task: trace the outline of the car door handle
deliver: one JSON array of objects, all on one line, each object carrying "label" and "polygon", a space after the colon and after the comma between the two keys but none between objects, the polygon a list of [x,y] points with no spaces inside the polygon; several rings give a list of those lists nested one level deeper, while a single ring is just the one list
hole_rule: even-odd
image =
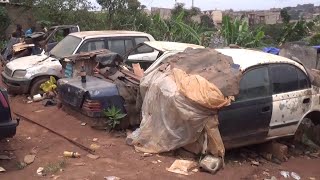
[{"label": "car door handle", "polygon": [[307,98],[303,100],[303,104],[307,104],[310,103],[310,98]]},{"label": "car door handle", "polygon": [[265,106],[267,107],[263,107],[261,112],[264,113],[270,112],[271,109],[270,106]]}]

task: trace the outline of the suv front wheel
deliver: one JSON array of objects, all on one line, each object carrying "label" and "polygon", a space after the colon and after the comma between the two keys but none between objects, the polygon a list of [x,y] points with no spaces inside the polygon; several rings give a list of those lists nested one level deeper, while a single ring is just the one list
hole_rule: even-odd
[{"label": "suv front wheel", "polygon": [[44,93],[42,89],[40,88],[41,84],[45,83],[46,81],[50,80],[50,78],[46,76],[44,77],[39,77],[34,80],[33,81],[31,85],[30,92],[31,97],[33,97],[33,96],[38,94],[42,94]]}]

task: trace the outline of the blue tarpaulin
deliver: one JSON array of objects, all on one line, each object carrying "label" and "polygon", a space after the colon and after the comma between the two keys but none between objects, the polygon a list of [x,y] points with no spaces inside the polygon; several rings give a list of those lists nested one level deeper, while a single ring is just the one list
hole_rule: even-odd
[{"label": "blue tarpaulin", "polygon": [[279,55],[280,51],[280,49],[273,47],[265,47],[264,49],[263,47],[263,52],[270,53],[270,54]]},{"label": "blue tarpaulin", "polygon": [[318,54],[320,51],[320,45],[316,46],[312,46],[316,49],[317,49]]}]

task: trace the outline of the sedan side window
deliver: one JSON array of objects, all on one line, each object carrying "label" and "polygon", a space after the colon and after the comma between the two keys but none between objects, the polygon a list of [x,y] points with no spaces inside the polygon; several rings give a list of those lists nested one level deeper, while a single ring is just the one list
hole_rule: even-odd
[{"label": "sedan side window", "polygon": [[309,78],[304,72],[299,69],[297,69],[299,82],[299,89],[304,89],[309,88],[311,87],[310,83]]},{"label": "sedan side window", "polygon": [[300,82],[297,70],[294,66],[286,64],[279,64],[275,65],[270,65],[270,71],[272,83],[273,90],[273,94],[286,93],[286,92],[295,91],[297,90],[302,89],[306,82],[304,80],[302,76],[301,78],[301,89],[300,87],[299,82]]},{"label": "sedan side window", "polygon": [[240,92],[238,96],[236,98],[237,101],[251,99],[261,97],[265,97],[271,94],[270,91],[270,84],[268,72],[268,68],[266,67],[260,67],[248,71],[244,74],[240,82]]}]

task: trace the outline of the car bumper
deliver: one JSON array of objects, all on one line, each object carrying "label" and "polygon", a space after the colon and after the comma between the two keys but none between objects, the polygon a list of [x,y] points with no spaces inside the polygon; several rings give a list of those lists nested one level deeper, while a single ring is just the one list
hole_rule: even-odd
[{"label": "car bumper", "polygon": [[14,120],[10,121],[6,123],[0,123],[0,138],[2,139],[6,138],[10,138],[14,136],[16,133],[17,125],[18,127],[19,123],[20,122]]},{"label": "car bumper", "polygon": [[31,81],[32,80],[23,79],[19,79],[8,76],[5,72],[2,72],[1,77],[2,75],[2,80],[7,87],[8,92],[12,94],[27,94],[29,92],[29,88]]}]

